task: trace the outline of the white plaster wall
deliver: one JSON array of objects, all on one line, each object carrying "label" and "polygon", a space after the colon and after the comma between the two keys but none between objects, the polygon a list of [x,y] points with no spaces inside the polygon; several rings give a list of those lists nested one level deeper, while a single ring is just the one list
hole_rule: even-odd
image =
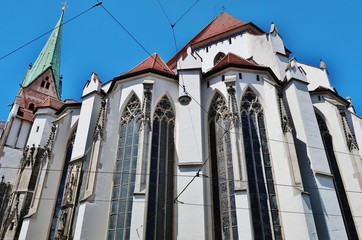
[{"label": "white plaster wall", "polygon": [[233,43],[229,44],[229,40],[227,39],[208,45],[208,48],[204,47],[196,50],[197,54],[201,56],[202,60],[202,72],[206,72],[211,69],[214,65],[214,58],[219,52],[223,52],[225,55],[230,52],[240,56],[244,58],[248,58],[252,56],[248,47],[248,39],[251,35],[248,33],[244,33],[240,35],[231,38],[232,42]]},{"label": "white plaster wall", "polygon": [[19,133],[20,129],[22,125],[22,120],[18,119],[19,118],[14,118],[13,121],[10,132],[9,133],[8,137],[6,141],[6,145],[11,147],[15,147],[17,141],[17,137]]},{"label": "white plaster wall", "polygon": [[30,130],[31,130],[32,123],[25,121],[23,121],[22,126],[20,130],[16,144],[16,148],[24,148],[28,138]]},{"label": "white plaster wall", "polygon": [[333,91],[333,89],[330,83],[328,75],[326,71],[327,70],[323,70],[318,67],[311,66],[303,63],[299,63],[298,61],[298,63],[303,69],[306,73],[306,77],[308,82],[309,82],[308,89],[309,90],[311,91],[316,89],[317,87],[321,86],[332,89]]},{"label": "white plaster wall", "polygon": [[[37,113],[35,116],[33,124],[29,138],[27,144],[30,147],[34,144],[36,147],[40,145],[41,147],[45,146],[51,132],[52,122],[55,118],[55,114],[54,116],[55,111],[50,109],[40,109],[43,111]],[[39,126],[39,130],[37,132],[37,130]]]},{"label": "white plaster wall", "polygon": [[4,150],[4,154],[0,159],[0,177],[3,176],[6,178],[4,179],[6,182],[10,182],[11,184],[15,184],[19,167],[20,162],[22,155],[22,150],[4,146],[3,152]]},{"label": "white plaster wall", "polygon": [[[306,84],[295,80],[294,80],[286,87],[285,91],[293,122],[296,129],[296,145],[300,164],[301,164],[302,173],[306,191],[311,192],[311,202],[313,207],[313,211],[318,232],[320,238],[335,238],[332,231],[336,226],[344,224],[340,212],[338,216],[339,207],[332,180],[330,177],[330,172],[327,158],[325,154],[323,145],[311,100],[308,91]],[[327,214],[336,214],[332,217]],[[322,190],[325,188],[329,189],[329,191]]]},{"label": "white plaster wall", "polygon": [[305,143],[306,145],[306,149],[314,171],[330,174],[329,168],[325,153],[319,149],[324,149],[322,140],[319,132],[319,128],[317,123],[312,104],[308,91],[306,84],[294,80],[294,83],[290,83],[288,87],[285,90],[289,107],[291,110],[292,117],[296,130],[296,138]]},{"label": "white plaster wall", "polygon": [[239,237],[239,239],[253,239],[253,230],[251,214],[250,207],[250,203],[247,191],[239,191],[235,193],[236,208],[237,218]]},{"label": "white plaster wall", "polygon": [[71,160],[79,159],[84,156],[88,149],[87,149],[90,145],[90,143],[93,139],[93,135],[95,128],[96,120],[99,112],[100,106],[101,97],[98,93],[94,92],[93,94],[88,95],[83,98],[82,104],[79,117],[79,123],[73,149]]},{"label": "white plaster wall", "polygon": [[[204,218],[204,209],[209,207],[204,207],[203,196],[203,183],[202,177],[197,177],[177,199],[185,204],[179,203],[174,205],[176,208],[176,217],[175,222],[177,227],[175,230],[176,235],[176,239],[184,240],[193,239],[205,239]],[[175,174],[179,175],[176,182],[177,186],[177,192],[174,194],[179,194],[185,188],[192,178],[197,172],[200,166],[196,167],[180,167],[179,165],[177,173]]]},{"label": "white plaster wall", "polygon": [[[342,179],[344,187],[346,191],[349,203],[353,216],[362,216],[362,205],[361,201],[356,199],[356,193],[361,194],[361,186],[358,179],[358,170],[355,165],[358,164],[362,164],[361,162],[356,161],[352,153],[348,149],[345,135],[341,120],[341,116],[337,107],[329,102],[326,101],[322,102],[315,101],[314,105],[322,115],[324,117],[329,131],[332,136],[333,142],[333,146],[335,154],[339,169]],[[354,217],[355,225],[360,236],[362,236],[362,229],[361,225],[358,225],[360,218],[358,217]],[[336,228],[343,228],[335,232],[339,234],[344,231],[343,226],[336,226]]]},{"label": "white plaster wall", "polygon": [[218,52],[222,52],[226,54],[230,52],[240,56],[244,58],[248,58],[252,57],[257,63],[263,66],[267,66],[271,68],[279,79],[284,79],[285,69],[288,63],[288,57],[277,56],[275,52],[279,52],[285,55],[284,45],[282,40],[279,35],[273,36],[269,34],[255,35],[246,32],[231,38],[231,45],[228,39],[225,39],[196,50],[202,59],[202,71],[206,72],[214,66],[214,59]]},{"label": "white plaster wall", "polygon": [[[78,117],[75,115],[68,114],[58,122],[52,157],[44,166],[44,168],[40,172],[40,178],[43,181],[38,181],[36,191],[41,191],[39,202],[33,201],[28,215],[26,219],[27,224],[22,227],[21,234],[25,235],[24,232],[26,232],[26,239],[47,239],[51,226],[60,182],[62,175],[63,168],[66,155],[66,147],[73,128],[72,119]],[[49,117],[49,122],[38,121],[50,126],[51,120]],[[45,139],[49,137],[47,131],[45,131]],[[33,122],[37,124],[37,119]],[[41,120],[44,120],[43,115]],[[37,203],[37,206],[33,205]]]},{"label": "white plaster wall", "polygon": [[[264,86],[263,107],[265,115],[265,122],[267,133],[270,156],[272,163],[276,192],[278,200],[278,204],[283,235],[287,239],[291,238],[296,239],[307,239],[310,237],[306,215],[302,193],[299,189],[296,188],[293,178],[293,170],[289,161],[286,139],[282,131],[279,110],[277,92],[274,86],[264,81]],[[294,235],[296,230],[291,226],[298,226],[298,235]]]}]

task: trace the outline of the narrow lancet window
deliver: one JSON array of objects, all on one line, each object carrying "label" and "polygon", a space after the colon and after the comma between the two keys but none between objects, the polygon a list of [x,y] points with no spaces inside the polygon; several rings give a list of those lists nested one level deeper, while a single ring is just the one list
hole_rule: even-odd
[{"label": "narrow lancet window", "polygon": [[113,186],[109,224],[108,240],[126,240],[130,239],[130,231],[134,191],[135,185],[136,170],[138,149],[139,135],[141,121],[142,117],[141,104],[138,98],[134,94],[129,101],[122,115],[120,126],[120,133],[117,158],[115,166],[115,171],[113,181]]},{"label": "narrow lancet window", "polygon": [[67,145],[65,159],[60,183],[54,211],[53,216],[51,228],[49,238],[50,240],[58,238],[59,240],[59,236],[63,234],[62,233],[58,233],[57,230],[57,226],[58,222],[64,220],[59,218],[65,186],[66,184],[67,174],[71,157],[73,151],[73,147],[74,143],[76,130],[74,130],[71,135]]},{"label": "narrow lancet window", "polygon": [[247,168],[248,182],[248,189],[250,200],[250,204],[254,234],[254,239],[282,239],[277,200],[274,184],[273,171],[269,152],[265,126],[263,109],[256,96],[249,88],[243,96],[241,104],[241,119],[243,134],[245,153],[245,159]]},{"label": "narrow lancet window", "polygon": [[347,234],[349,239],[358,239],[358,235],[356,229],[352,214],[345,189],[342,178],[334,151],[332,137],[329,132],[328,128],[325,121],[320,115],[316,114],[316,116],[321,135],[328,160],[329,166],[332,172],[334,185],[341,211]]},{"label": "narrow lancet window", "polygon": [[150,166],[149,189],[148,200],[146,236],[146,240],[167,239],[173,239],[173,215],[174,179],[174,157],[175,153],[174,144],[174,136],[175,114],[168,98],[165,95],[157,104],[153,118],[152,133],[151,162]]},{"label": "narrow lancet window", "polygon": [[210,139],[212,186],[211,188],[213,205],[213,219],[214,239],[230,239],[237,240],[238,236],[235,199],[234,186],[234,181],[231,144],[230,138],[231,114],[228,108],[225,100],[220,94],[216,94],[210,107],[208,119],[210,135]]}]

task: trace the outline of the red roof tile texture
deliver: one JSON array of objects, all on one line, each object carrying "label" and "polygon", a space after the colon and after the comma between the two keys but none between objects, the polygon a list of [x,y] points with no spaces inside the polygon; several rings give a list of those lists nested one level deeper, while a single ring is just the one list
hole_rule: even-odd
[{"label": "red roof tile texture", "polygon": [[253,28],[256,32],[261,33],[261,30],[254,25],[255,24],[245,22],[233,17],[225,12],[223,12],[211,22],[188,43],[175,55],[167,62],[167,66],[174,67],[175,63],[181,54],[185,52],[187,48],[191,46],[200,45],[201,43],[206,41],[228,33],[232,33],[245,30],[248,28]]},{"label": "red roof tile texture", "polygon": [[48,96],[46,100],[38,107],[42,108],[45,107],[49,107],[54,109],[56,110],[60,109],[63,105],[64,103],[61,101],[55,98]]},{"label": "red roof tile texture", "polygon": [[225,12],[223,12],[208,25],[193,39],[192,44],[195,44],[224,33],[238,28],[248,24],[248,23],[245,22],[235,18]]},{"label": "red roof tile texture", "polygon": [[232,53],[229,53],[221,59],[210,71],[214,71],[219,69],[225,66],[232,64],[236,65],[253,66],[261,66],[254,62],[255,61],[245,59],[237,55]]},{"label": "red roof tile texture", "polygon": [[151,70],[151,69],[155,70],[169,74],[174,74],[170,68],[169,68],[158,54],[154,53],[149,57],[132,69],[124,74],[121,75],[135,74],[134,73],[142,72],[146,70]]}]

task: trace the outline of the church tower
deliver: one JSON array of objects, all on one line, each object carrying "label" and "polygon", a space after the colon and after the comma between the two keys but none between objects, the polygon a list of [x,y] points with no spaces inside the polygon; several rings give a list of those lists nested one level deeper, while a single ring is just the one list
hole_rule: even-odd
[{"label": "church tower", "polygon": [[33,112],[34,109],[42,104],[49,98],[60,100],[62,88],[62,77],[60,74],[60,58],[61,44],[63,12],[62,12],[61,16],[48,40],[39,55],[34,64],[30,64],[21,85],[21,87],[14,104],[13,109],[14,111],[16,107],[16,118],[31,122],[32,122]]},{"label": "church tower", "polygon": [[[6,189],[0,192],[0,219],[1,223],[0,232],[0,239],[18,239],[23,219],[28,212],[34,192],[34,188],[39,172],[40,158],[43,157],[47,144],[43,144],[49,137],[49,133],[52,132],[51,121],[43,121],[44,116],[50,116],[64,104],[61,100],[62,82],[62,78],[60,74],[60,59],[62,31],[62,23],[65,8],[63,8],[61,15],[49,38],[41,51],[34,64],[30,64],[28,68],[10,112],[6,125],[0,137],[0,165],[1,189]],[[37,141],[34,140],[33,133],[38,134]]]},{"label": "church tower", "polygon": [[0,139],[0,168],[5,165],[2,161],[6,152],[6,148],[19,149],[21,150],[25,147],[33,121],[34,114],[34,110],[39,107],[48,102],[60,102],[62,87],[62,77],[60,74],[60,64],[62,29],[62,24],[64,12],[64,7],[63,9],[60,18],[45,45],[36,60],[34,64],[30,64],[27,70],[24,78],[20,86],[20,88],[12,107],[7,121],[6,126]]}]

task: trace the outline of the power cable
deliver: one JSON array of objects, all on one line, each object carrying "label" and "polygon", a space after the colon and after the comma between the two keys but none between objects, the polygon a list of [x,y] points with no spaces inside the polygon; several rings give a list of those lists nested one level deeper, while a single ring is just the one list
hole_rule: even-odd
[{"label": "power cable", "polygon": [[[286,210],[278,210],[278,212],[285,213],[293,214],[308,215],[328,216],[333,217],[341,217],[344,215],[340,214],[335,214],[316,212],[305,212]],[[184,202],[176,201],[172,200],[168,200],[165,202],[172,202],[175,204],[204,207],[214,207],[214,205],[212,204],[207,204],[191,202]],[[236,207],[228,207],[228,209],[237,210],[245,210],[249,211],[254,209],[256,208],[246,207],[238,207],[234,206]],[[35,197],[33,198],[37,200],[51,201],[55,201],[58,199],[54,198],[39,197]],[[91,201],[94,202],[104,202],[109,203],[116,200],[108,199],[98,199],[96,198]],[[148,204],[148,201],[142,201],[134,200],[133,203],[142,204]],[[130,198],[126,198],[117,200],[119,202],[125,202],[129,201]],[[352,215],[352,217],[357,218],[362,218],[362,215]],[[157,213],[153,215],[157,215],[161,213],[164,209],[164,208]],[[3,198],[6,199],[10,199],[7,197]],[[150,217],[149,220],[152,220],[152,217]],[[141,225],[138,229],[142,227]]]},{"label": "power cable", "polygon": [[103,3],[98,1],[97,2],[96,4],[80,13],[66,21],[64,21],[61,25],[54,28],[44,33],[30,41],[24,44],[10,52],[0,57],[0,61],[11,55],[25,47],[36,41],[41,38],[50,33],[54,30],[70,22],[84,14],[89,11],[96,7],[101,5]]},{"label": "power cable", "polygon": [[111,12],[106,9],[102,4],[101,6],[108,15],[123,29],[137,44],[150,56],[151,56],[151,53],[135,38],[137,37],[134,37],[132,33],[117,20]]},{"label": "power cable", "polygon": [[200,177],[200,173],[202,170],[202,169],[206,163],[209,159],[209,156],[203,163],[201,167],[199,169],[195,175],[183,189],[174,199],[174,202],[176,202],[183,203],[177,199],[182,195],[182,194],[190,185],[195,179],[196,177]]},{"label": "power cable", "polygon": [[190,6],[184,13],[185,14],[183,14],[177,19],[173,25],[173,27],[188,13],[199,1],[200,0],[196,0],[193,4],[193,5]]}]

